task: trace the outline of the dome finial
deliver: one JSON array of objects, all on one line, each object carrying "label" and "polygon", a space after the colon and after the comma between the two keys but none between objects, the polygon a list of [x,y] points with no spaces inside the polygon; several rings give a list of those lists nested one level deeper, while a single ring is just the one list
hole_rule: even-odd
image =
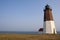
[{"label": "dome finial", "polygon": [[50,8],[50,6],[48,4],[44,7],[46,8]]}]

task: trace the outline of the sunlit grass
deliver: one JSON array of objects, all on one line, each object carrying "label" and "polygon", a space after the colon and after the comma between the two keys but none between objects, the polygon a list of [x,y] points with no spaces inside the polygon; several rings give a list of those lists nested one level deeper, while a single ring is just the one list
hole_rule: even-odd
[{"label": "sunlit grass", "polygon": [[60,40],[60,34],[0,34],[0,40]]}]

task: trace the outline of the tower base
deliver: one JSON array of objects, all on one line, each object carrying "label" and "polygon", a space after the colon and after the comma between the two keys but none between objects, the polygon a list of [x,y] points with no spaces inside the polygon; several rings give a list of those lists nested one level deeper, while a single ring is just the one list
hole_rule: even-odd
[{"label": "tower base", "polygon": [[55,26],[54,21],[45,21],[44,24],[43,33],[50,34],[57,34]]}]

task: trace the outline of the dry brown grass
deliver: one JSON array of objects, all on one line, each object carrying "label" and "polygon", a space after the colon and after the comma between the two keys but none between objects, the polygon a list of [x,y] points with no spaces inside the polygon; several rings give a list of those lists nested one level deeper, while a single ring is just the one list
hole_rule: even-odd
[{"label": "dry brown grass", "polygon": [[0,40],[60,40],[60,34],[0,34]]}]

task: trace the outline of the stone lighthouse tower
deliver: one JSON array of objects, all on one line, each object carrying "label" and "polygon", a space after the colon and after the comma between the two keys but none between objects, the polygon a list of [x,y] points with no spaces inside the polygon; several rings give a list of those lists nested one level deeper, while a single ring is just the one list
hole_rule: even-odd
[{"label": "stone lighthouse tower", "polygon": [[53,17],[52,14],[52,10],[49,5],[46,5],[44,11],[44,22],[43,27],[44,25],[43,29],[43,33],[52,34],[56,34],[56,30]]}]

